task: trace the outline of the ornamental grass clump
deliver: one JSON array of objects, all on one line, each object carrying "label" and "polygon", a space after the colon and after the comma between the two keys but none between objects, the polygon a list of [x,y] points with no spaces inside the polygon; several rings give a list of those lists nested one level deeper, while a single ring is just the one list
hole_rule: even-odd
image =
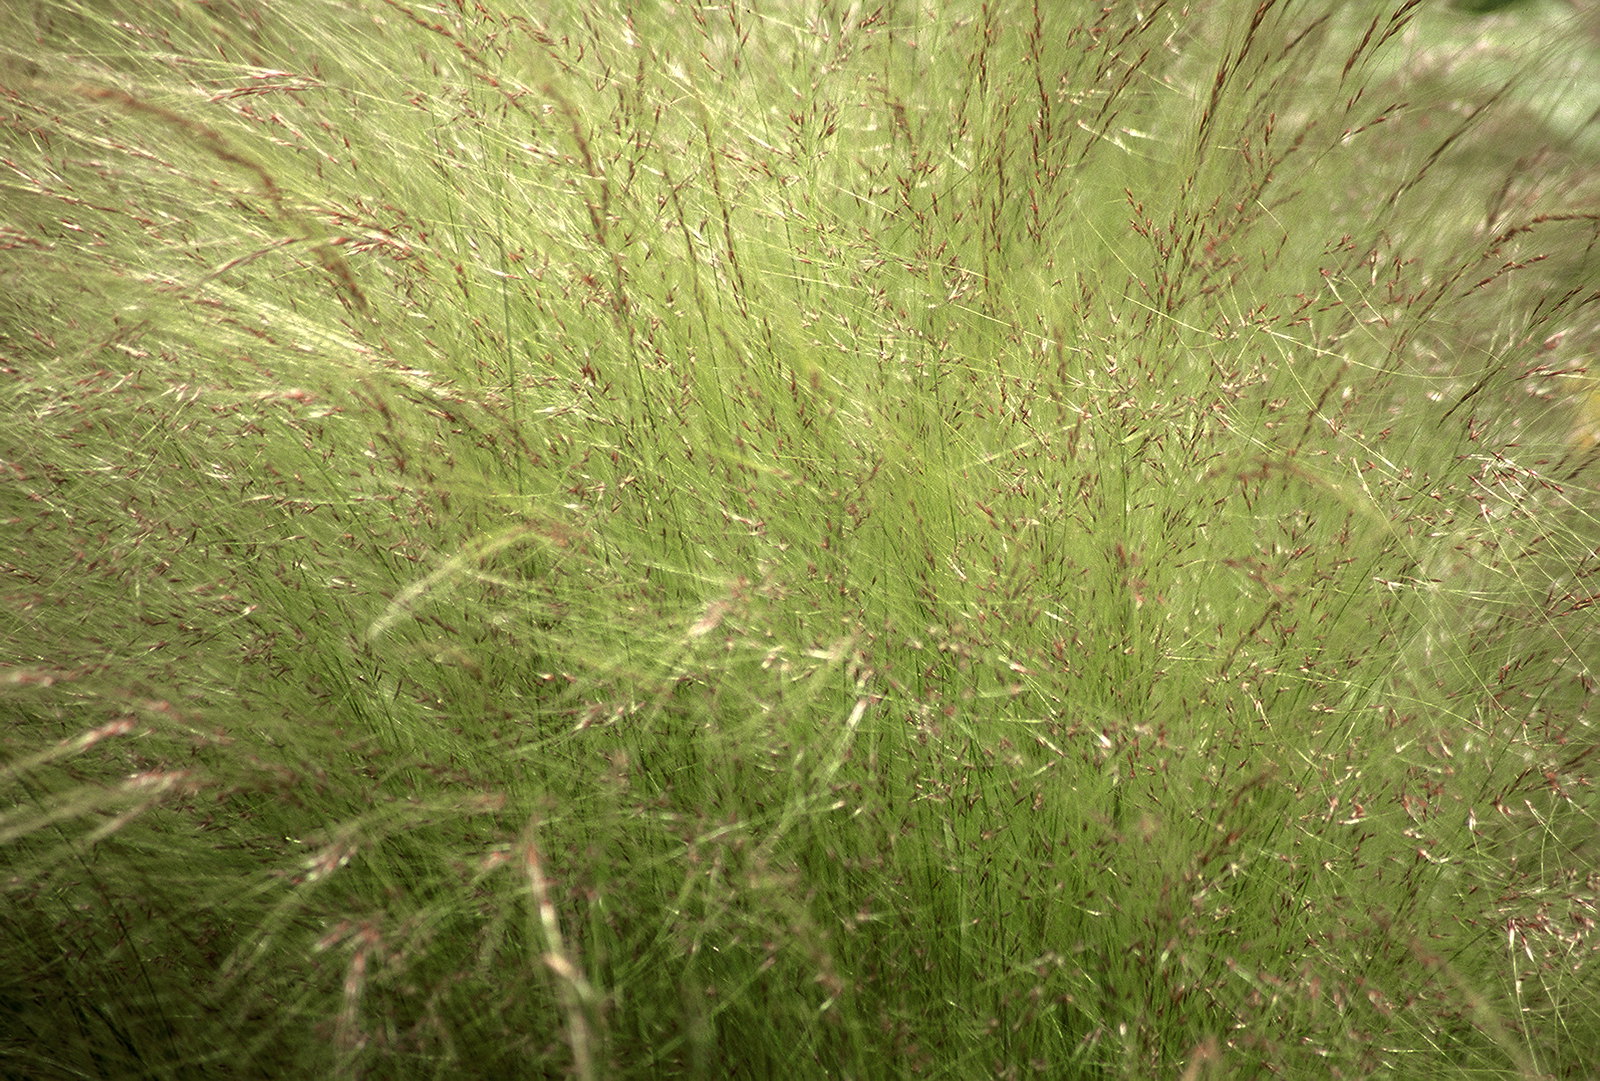
[{"label": "ornamental grass clump", "polygon": [[0,701],[4,701],[0,1072],[25,1077],[1124,1078],[1586,1078],[1600,1068],[1595,764],[1600,485],[1595,107],[1600,24],[1554,3],[1483,17],[1410,1],[1308,13],[1288,4],[944,5],[293,2],[104,5],[48,0],[2,14]]}]

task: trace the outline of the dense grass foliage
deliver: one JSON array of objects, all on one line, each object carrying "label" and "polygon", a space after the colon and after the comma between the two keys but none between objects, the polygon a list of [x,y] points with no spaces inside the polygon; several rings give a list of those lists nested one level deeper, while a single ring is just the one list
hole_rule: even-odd
[{"label": "dense grass foliage", "polygon": [[0,359],[1,1074],[35,1078],[1585,1078],[1600,1072],[1595,766],[1600,404],[1587,364],[1600,342],[1596,108],[1597,24],[1555,2],[1481,18],[1440,5],[943,3],[291,0],[35,1],[0,14]]}]

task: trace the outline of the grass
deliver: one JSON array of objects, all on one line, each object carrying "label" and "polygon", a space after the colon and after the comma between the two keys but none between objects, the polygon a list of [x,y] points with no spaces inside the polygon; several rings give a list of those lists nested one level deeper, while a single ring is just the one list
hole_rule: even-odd
[{"label": "grass", "polygon": [[1600,56],[1593,19],[1551,2],[1480,18],[1438,6],[1360,4],[1313,16],[1288,5],[725,5],[304,0],[277,5],[40,1],[5,13],[0,505],[4,1073],[40,1077],[1583,1078],[1600,1070],[1594,949],[1597,497],[1595,104],[1575,92]]}]

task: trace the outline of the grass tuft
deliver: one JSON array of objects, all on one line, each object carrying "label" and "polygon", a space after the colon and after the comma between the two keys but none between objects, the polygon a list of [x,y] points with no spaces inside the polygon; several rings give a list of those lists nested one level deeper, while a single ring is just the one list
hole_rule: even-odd
[{"label": "grass tuft", "polygon": [[1126,1078],[1586,1078],[1598,1071],[1595,583],[1600,567],[1596,106],[1600,22],[1565,5],[1356,4],[1311,14],[1294,5],[835,4],[407,3],[374,0],[106,5],[47,0],[0,13],[0,473],[0,860],[0,1072],[23,1077]]}]

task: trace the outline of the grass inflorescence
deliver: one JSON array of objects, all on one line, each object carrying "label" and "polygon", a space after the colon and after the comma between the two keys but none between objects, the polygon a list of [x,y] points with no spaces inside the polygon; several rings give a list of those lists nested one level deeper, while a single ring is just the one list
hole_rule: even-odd
[{"label": "grass inflorescence", "polygon": [[1595,768],[1600,395],[1587,364],[1599,342],[1595,104],[1600,26],[1554,2],[1481,17],[1432,4],[909,4],[296,0],[280,4],[36,2],[2,15],[0,696],[5,705],[0,1073],[32,1077],[1582,1078],[1600,1069]]}]

